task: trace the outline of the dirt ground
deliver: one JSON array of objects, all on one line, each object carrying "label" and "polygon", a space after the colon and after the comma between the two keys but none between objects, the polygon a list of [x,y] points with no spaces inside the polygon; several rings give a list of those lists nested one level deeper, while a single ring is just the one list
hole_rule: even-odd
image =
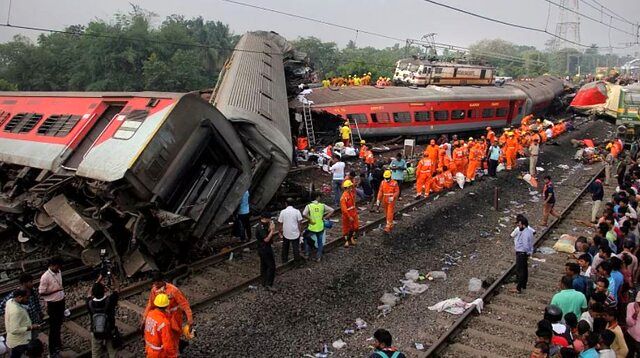
[{"label": "dirt ground", "polygon": [[[512,242],[508,238],[516,213],[525,213],[536,228],[542,204],[531,202],[530,186],[519,178],[517,172],[500,173],[498,181],[484,180],[451,195],[440,195],[437,199],[402,216],[392,237],[383,236],[379,230],[366,235],[355,248],[339,249],[328,254],[321,263],[311,262],[276,278],[277,294],[260,289],[247,291],[230,299],[214,304],[196,316],[197,337],[186,354],[193,357],[215,356],[230,357],[298,357],[318,352],[323,344],[343,339],[347,346],[340,350],[332,349],[335,357],[367,356],[371,351],[369,338],[377,328],[385,327],[394,335],[395,344],[410,356],[418,355],[413,343],[419,342],[427,346],[436,340],[456,318],[445,313],[437,314],[426,308],[441,300],[457,296],[468,300],[467,284],[470,277],[496,278],[508,265],[495,264],[512,255]],[[575,151],[569,140],[573,138],[605,138],[611,136],[612,125],[599,121],[586,124],[559,139],[557,145],[547,145],[543,147],[539,165],[555,178],[558,196],[572,196],[583,187],[593,168],[577,166],[572,157]],[[379,316],[380,296],[402,285],[399,281],[410,268],[425,272],[445,269],[449,275],[446,281],[431,280],[429,289],[423,294],[406,298],[386,316]],[[361,318],[369,324],[366,328],[351,335],[343,333],[346,329],[353,329],[356,318]],[[496,187],[500,192],[500,207],[498,211],[493,210],[493,198]],[[572,170],[558,168],[559,163],[569,165]],[[521,161],[519,169],[525,170],[526,164]]]}]

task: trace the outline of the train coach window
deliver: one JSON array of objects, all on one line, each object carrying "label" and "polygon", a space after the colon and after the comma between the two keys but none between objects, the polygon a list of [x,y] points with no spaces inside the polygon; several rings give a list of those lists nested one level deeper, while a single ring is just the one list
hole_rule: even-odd
[{"label": "train coach window", "polygon": [[464,119],[465,117],[465,110],[452,110],[451,113],[451,117],[453,120],[457,120]]},{"label": "train coach window", "polygon": [[518,108],[518,112],[517,112],[519,115],[523,113],[523,106],[519,106]]},{"label": "train coach window", "polygon": [[124,121],[118,129],[113,136],[113,138],[118,139],[126,140],[132,138],[135,133],[142,123],[146,118],[148,116],[149,112],[145,110],[134,110],[129,113],[124,115]]},{"label": "train coach window", "polygon": [[374,123],[388,123],[390,122],[390,118],[388,113],[386,112],[377,112],[375,113],[371,113],[371,118]]},{"label": "train coach window", "polygon": [[482,114],[482,118],[489,118],[494,117],[494,109],[492,108],[485,108],[487,109],[483,109]]},{"label": "train coach window", "polygon": [[4,132],[17,133],[26,133],[33,129],[43,116],[42,114],[32,113],[18,113],[12,118],[8,121],[4,128]]},{"label": "train coach window", "polygon": [[496,111],[496,117],[501,118],[502,118],[506,117],[508,112],[507,108],[498,108]]},{"label": "train coach window", "polygon": [[467,118],[471,119],[479,117],[478,116],[478,111],[474,109],[469,109],[471,110],[467,110]]},{"label": "train coach window", "polygon": [[418,111],[414,113],[416,123],[417,122],[426,122],[430,121],[430,112],[426,111]]},{"label": "train coach window", "polygon": [[434,111],[434,119],[437,121],[444,121],[448,120],[449,116],[449,112],[447,111]]},{"label": "train coach window", "polygon": [[368,121],[365,113],[359,113],[357,114],[347,114],[347,117],[349,121],[351,121],[355,122],[359,124],[366,124]]},{"label": "train coach window", "polygon": [[407,123],[411,122],[411,117],[410,112],[394,112],[393,115],[394,122],[399,123]]},{"label": "train coach window", "polygon": [[71,131],[77,124],[81,117],[78,115],[73,115],[64,114],[60,115],[51,115],[38,127],[37,132],[38,135],[61,137],[68,135]]},{"label": "train coach window", "polygon": [[437,74],[441,74],[443,70],[443,68],[441,67],[437,67],[436,69],[435,67],[434,73]]}]

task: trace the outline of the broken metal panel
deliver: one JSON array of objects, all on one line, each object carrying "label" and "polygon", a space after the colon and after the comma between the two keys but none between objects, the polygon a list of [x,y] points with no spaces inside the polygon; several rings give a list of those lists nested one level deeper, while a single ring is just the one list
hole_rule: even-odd
[{"label": "broken metal panel", "polygon": [[68,234],[79,244],[85,248],[90,245],[92,237],[96,231],[89,222],[78,213],[70,204],[64,195],[61,194],[56,196],[46,203],[43,206],[48,215]]}]

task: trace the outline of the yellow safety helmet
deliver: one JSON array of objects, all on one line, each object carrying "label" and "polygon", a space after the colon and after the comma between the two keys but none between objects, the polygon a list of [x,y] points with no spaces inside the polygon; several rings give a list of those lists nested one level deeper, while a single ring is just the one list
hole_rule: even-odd
[{"label": "yellow safety helmet", "polygon": [[369,75],[371,75],[371,72],[366,73]]},{"label": "yellow safety helmet", "polygon": [[154,305],[157,307],[164,308],[168,306],[169,306],[170,302],[169,296],[167,294],[161,293],[157,295],[154,300]]},{"label": "yellow safety helmet", "polygon": [[383,174],[383,178],[388,179],[386,178],[391,178],[392,174],[391,170],[385,170],[385,172]]},{"label": "yellow safety helmet", "polygon": [[365,140],[360,140],[360,144],[365,144],[366,143]]},{"label": "yellow safety helmet", "polygon": [[472,141],[475,139],[473,137],[469,137],[468,141]]},{"label": "yellow safety helmet", "polygon": [[352,181],[347,179],[347,180],[344,181],[342,185],[344,189],[345,188],[348,188],[352,186],[353,186],[353,182]]}]

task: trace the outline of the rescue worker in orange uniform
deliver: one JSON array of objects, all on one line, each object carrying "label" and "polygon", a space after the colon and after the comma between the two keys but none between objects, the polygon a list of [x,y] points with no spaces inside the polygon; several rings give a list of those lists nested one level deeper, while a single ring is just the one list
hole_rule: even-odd
[{"label": "rescue worker in orange uniform", "polygon": [[466,182],[470,182],[475,180],[476,172],[478,168],[480,168],[482,160],[483,154],[481,146],[478,143],[471,147],[469,158],[469,162],[466,174]]},{"label": "rescue worker in orange uniform", "polygon": [[375,164],[375,157],[371,149],[367,149],[364,156],[364,161],[366,165],[368,173],[372,173],[374,164]]},{"label": "rescue worker in orange uniform", "polygon": [[532,142],[536,140],[539,142],[537,143],[541,143],[541,138],[540,134],[534,131],[532,131],[530,137]]},{"label": "rescue worker in orange uniform", "polygon": [[349,247],[349,244],[356,246],[356,237],[359,227],[359,219],[356,204],[355,187],[352,181],[347,179],[343,183],[344,190],[340,200],[340,205],[342,216],[342,231],[345,241],[344,247]]},{"label": "rescue worker in orange uniform", "polygon": [[494,131],[493,131],[491,127],[486,127],[487,132],[486,137],[486,138],[490,143],[496,139],[496,135]]},{"label": "rescue worker in orange uniform", "polygon": [[168,295],[170,303],[166,310],[166,313],[170,323],[170,327],[174,346],[179,347],[179,341],[183,331],[183,316],[187,317],[187,324],[190,328],[193,324],[193,315],[188,301],[184,294],[175,286],[165,281],[161,273],[158,272],[154,274],[152,286],[148,301],[143,317],[144,320],[148,314],[153,308],[156,297],[160,294]]},{"label": "rescue worker in orange uniform", "polygon": [[442,145],[439,150],[439,156],[438,163],[437,167],[441,169],[445,166],[450,167],[451,163],[451,158],[447,155],[446,154],[446,150],[444,146],[445,145]]},{"label": "rescue worker in orange uniform", "polygon": [[390,177],[392,174],[390,170],[386,170],[383,174],[384,181],[380,185],[376,203],[379,208],[382,203],[383,209],[386,216],[386,225],[384,229],[385,232],[390,233],[393,228],[394,208],[400,193],[399,190],[398,183]]},{"label": "rescue worker in orange uniform", "polygon": [[469,162],[469,156],[471,147],[474,145],[473,139],[474,138],[470,137],[465,145],[463,140],[462,142],[463,144],[464,163],[463,166],[464,170],[460,171],[464,174],[466,173],[468,168]]},{"label": "rescue worker in orange uniform", "polygon": [[540,136],[541,140],[541,143],[546,143],[547,139],[546,131],[541,127],[538,132]]},{"label": "rescue worker in orange uniform", "polygon": [[422,159],[418,163],[416,169],[416,198],[425,197],[429,195],[430,189],[431,180],[434,168],[433,162],[425,152]]},{"label": "rescue worker in orange uniform", "polygon": [[171,314],[168,311],[171,301],[167,294],[161,293],[156,295],[153,301],[154,307],[146,312],[144,323],[144,330],[145,350],[147,358],[171,358],[178,357],[178,347],[173,338],[173,334],[170,319]]},{"label": "rescue worker in orange uniform", "polygon": [[453,187],[454,183],[452,172],[450,171],[448,167],[444,166],[443,169],[443,173],[445,180],[445,188],[450,189]]},{"label": "rescue worker in orange uniform", "polygon": [[464,171],[465,167],[464,163],[465,161],[464,153],[464,149],[460,143],[454,148],[453,153],[453,161],[455,165],[455,173],[462,172]]},{"label": "rescue worker in orange uniform", "polygon": [[439,148],[436,143],[435,139],[431,139],[430,143],[427,147],[424,152],[431,160],[435,167],[438,163],[438,158]]},{"label": "rescue worker in orange uniform", "polygon": [[444,189],[446,180],[445,179],[442,169],[437,169],[437,171],[436,175],[432,178],[431,189],[434,193],[438,193],[442,191]]},{"label": "rescue worker in orange uniform", "polygon": [[501,147],[502,146],[506,143],[508,128],[505,128],[505,129],[501,135],[498,139],[498,143]]},{"label": "rescue worker in orange uniform", "polygon": [[365,140],[360,140],[359,157],[360,159],[364,159],[366,154],[366,153],[369,149],[366,145],[366,144]]},{"label": "rescue worker in orange uniform", "polygon": [[505,155],[507,164],[506,165],[506,170],[512,170],[514,167],[515,169],[518,144],[517,141],[512,132],[507,132],[507,138],[505,146]]}]

